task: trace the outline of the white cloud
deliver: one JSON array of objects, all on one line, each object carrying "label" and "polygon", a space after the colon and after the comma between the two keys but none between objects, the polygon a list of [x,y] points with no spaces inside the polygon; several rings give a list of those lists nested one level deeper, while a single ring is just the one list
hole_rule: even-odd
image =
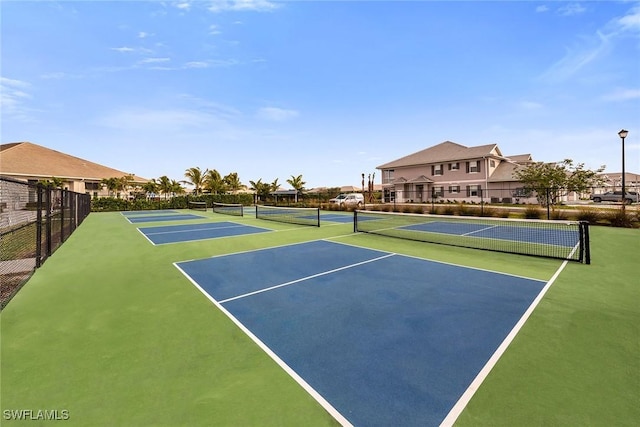
[{"label": "white cloud", "polygon": [[124,53],[129,52],[134,52],[136,49],[129,47],[119,47],[117,48],[110,48],[110,50],[112,50]]},{"label": "white cloud", "polygon": [[561,7],[557,10],[560,15],[567,16],[571,16],[580,14],[585,12],[587,10],[583,6],[578,3],[571,3]]},{"label": "white cloud", "polygon": [[545,5],[541,5],[537,7],[536,7],[535,11],[539,13],[547,12],[550,9]]},{"label": "white cloud", "polygon": [[595,37],[590,38],[586,42],[573,49],[568,48],[565,56],[550,67],[542,76],[542,80],[556,81],[560,81],[570,77],[592,62],[604,56],[611,49],[610,35],[606,35],[598,31]]},{"label": "white cloud", "polygon": [[179,2],[174,3],[174,4],[175,7],[181,10],[189,11],[191,7],[191,4],[187,1],[181,1]]},{"label": "white cloud", "polygon": [[207,68],[210,66],[208,62],[204,61],[191,61],[184,64],[185,68]]},{"label": "white cloud", "polygon": [[630,10],[628,14],[622,17],[617,20],[617,24],[620,28],[621,31],[640,32],[640,6],[636,6]]},{"label": "white cloud", "polygon": [[619,89],[602,97],[603,99],[609,101],[624,101],[632,99],[640,99],[640,89]]},{"label": "white cloud", "polygon": [[27,100],[32,98],[31,94],[27,92],[32,87],[30,83],[24,81],[0,77],[0,109],[3,115],[6,115],[14,120],[27,121],[31,121],[30,114],[31,110],[26,104]]},{"label": "white cloud", "polygon": [[171,60],[170,58],[164,57],[162,58],[146,58],[138,62],[141,64],[154,63],[158,63],[167,62]]},{"label": "white cloud", "polygon": [[209,34],[212,35],[216,35],[221,34],[221,31],[220,31],[218,26],[213,24],[209,26]]},{"label": "white cloud", "polygon": [[258,118],[271,121],[276,121],[280,122],[289,120],[299,116],[299,112],[295,110],[291,110],[283,109],[275,107],[265,107],[258,110],[257,115]]},{"label": "white cloud", "polygon": [[174,131],[194,129],[205,129],[220,121],[215,115],[203,112],[186,109],[158,109],[136,108],[129,108],[116,111],[98,119],[97,122],[100,125],[120,130],[126,132],[159,132]]},{"label": "white cloud", "polygon": [[265,0],[213,0],[208,8],[209,11],[216,13],[227,11],[254,11],[261,12],[274,10],[280,6],[278,4]]}]

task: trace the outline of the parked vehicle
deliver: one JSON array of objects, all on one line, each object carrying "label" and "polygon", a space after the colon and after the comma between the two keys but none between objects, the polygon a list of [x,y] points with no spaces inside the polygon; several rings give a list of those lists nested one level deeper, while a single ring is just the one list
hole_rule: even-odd
[{"label": "parked vehicle", "polygon": [[[619,202],[622,200],[622,191],[609,191],[602,194],[595,194],[591,195],[591,200],[597,203],[604,201]],[[625,191],[625,203],[636,203],[640,202],[640,196],[637,192],[631,191]]]},{"label": "parked vehicle", "polygon": [[329,200],[329,204],[336,204],[340,206],[360,207],[364,205],[364,196],[359,193],[349,193],[347,194],[341,194],[336,197]]}]

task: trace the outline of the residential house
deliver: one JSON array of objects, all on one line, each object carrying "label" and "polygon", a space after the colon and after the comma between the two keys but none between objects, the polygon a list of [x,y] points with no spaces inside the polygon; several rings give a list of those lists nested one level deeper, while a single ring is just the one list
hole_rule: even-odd
[{"label": "residential house", "polygon": [[381,171],[384,202],[411,202],[420,203],[438,200],[475,203],[483,202],[524,203],[535,202],[535,198],[527,198],[524,192],[522,183],[514,178],[513,174],[516,169],[533,161],[530,153],[508,157],[503,155],[497,144],[491,144],[469,147],[449,141],[445,141],[439,144],[376,167]]},{"label": "residential house", "polygon": [[0,175],[29,183],[36,183],[43,180],[49,180],[55,177],[63,180],[63,188],[76,192],[90,194],[94,197],[103,196],[108,196],[108,190],[101,185],[101,180],[109,178],[117,178],[132,175],[134,185],[141,185],[150,180],[144,178],[57,151],[29,142],[17,142],[0,145]]}]

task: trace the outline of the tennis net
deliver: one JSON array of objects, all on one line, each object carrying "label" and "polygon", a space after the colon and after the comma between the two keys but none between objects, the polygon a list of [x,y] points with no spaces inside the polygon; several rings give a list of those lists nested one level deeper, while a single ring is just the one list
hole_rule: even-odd
[{"label": "tennis net", "polygon": [[388,236],[412,240],[511,253],[561,259],[590,263],[590,255],[588,222],[509,219],[477,217],[463,217],[366,211],[354,211],[354,231]]},{"label": "tennis net", "polygon": [[256,218],[281,222],[303,225],[320,226],[320,212],[319,208],[303,208],[281,207],[268,206],[260,205],[256,205]]},{"label": "tennis net", "polygon": [[214,202],[212,206],[212,210],[217,213],[239,216],[243,216],[243,212],[244,212],[242,204],[234,204],[220,203]]},{"label": "tennis net", "polygon": [[206,211],[207,207],[205,201],[188,201],[188,208],[194,210]]}]

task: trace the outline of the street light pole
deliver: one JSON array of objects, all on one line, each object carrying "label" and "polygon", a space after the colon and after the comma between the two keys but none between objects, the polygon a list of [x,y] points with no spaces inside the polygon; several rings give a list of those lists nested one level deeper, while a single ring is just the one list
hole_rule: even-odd
[{"label": "street light pole", "polygon": [[628,130],[623,129],[618,132],[618,134],[622,141],[622,174],[621,178],[622,188],[622,210],[625,210],[625,152],[624,141],[628,134]]}]

